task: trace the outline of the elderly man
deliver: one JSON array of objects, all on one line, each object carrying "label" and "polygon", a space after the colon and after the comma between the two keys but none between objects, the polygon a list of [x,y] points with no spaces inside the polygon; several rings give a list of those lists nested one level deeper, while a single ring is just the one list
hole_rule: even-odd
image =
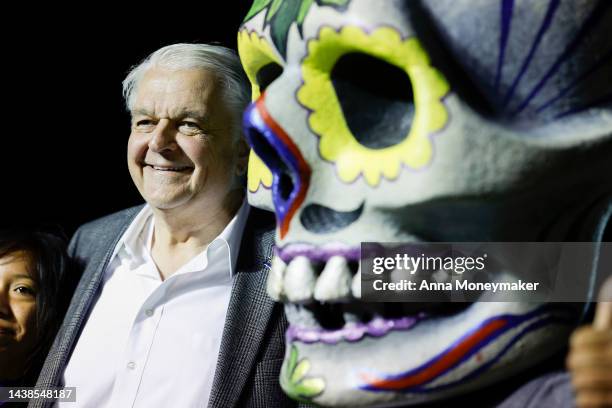
[{"label": "elderly man", "polygon": [[[286,323],[281,312],[265,295],[266,265],[271,256],[273,221],[263,212],[249,207],[244,198],[243,178],[246,170],[248,149],[241,135],[241,113],[249,98],[248,83],[235,53],[223,47],[197,44],[176,44],[158,50],[130,72],[124,82],[124,95],[133,120],[128,146],[128,170],[147,205],[122,211],[82,226],[71,241],[71,253],[85,265],[85,273],[39,379],[38,386],[74,386],[78,407],[177,407],[290,406],[277,381],[284,350],[282,339]],[[30,406],[42,406],[44,401],[33,401]]]}]

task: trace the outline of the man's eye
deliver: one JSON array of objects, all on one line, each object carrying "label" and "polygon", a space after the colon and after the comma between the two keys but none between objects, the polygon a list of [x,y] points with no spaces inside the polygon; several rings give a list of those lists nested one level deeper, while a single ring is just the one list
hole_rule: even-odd
[{"label": "man's eye", "polygon": [[179,124],[179,128],[181,129],[185,129],[191,132],[196,131],[200,131],[201,129],[199,125],[193,122],[190,122],[184,121]]},{"label": "man's eye", "polygon": [[136,127],[147,127],[154,126],[154,122],[152,120],[146,119],[142,119],[135,122]]}]

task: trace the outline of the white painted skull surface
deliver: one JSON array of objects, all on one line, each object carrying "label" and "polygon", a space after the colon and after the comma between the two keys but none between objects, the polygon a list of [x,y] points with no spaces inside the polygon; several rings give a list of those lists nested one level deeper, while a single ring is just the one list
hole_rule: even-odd
[{"label": "white painted skull surface", "polygon": [[239,53],[252,84],[254,101],[245,114],[245,132],[255,152],[249,164],[249,200],[254,205],[274,210],[277,218],[277,248],[268,283],[269,294],[284,303],[289,321],[287,352],[280,383],[291,397],[324,405],[348,406],[421,403],[463,394],[511,376],[533,366],[563,347],[575,318],[564,306],[513,302],[370,304],[360,301],[358,263],[360,242],[479,241],[598,241],[612,208],[612,9],[610,1],[582,0],[368,0],[256,0],[239,32]]}]

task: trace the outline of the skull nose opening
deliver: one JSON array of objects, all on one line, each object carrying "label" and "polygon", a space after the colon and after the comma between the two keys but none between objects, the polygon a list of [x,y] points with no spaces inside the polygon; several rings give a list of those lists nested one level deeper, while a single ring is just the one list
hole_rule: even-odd
[{"label": "skull nose opening", "polygon": [[293,180],[290,167],[285,162],[280,155],[261,132],[257,129],[251,129],[248,133],[248,137],[249,143],[258,156],[262,159],[268,168],[272,171],[275,176],[278,176],[278,182],[274,192],[282,202],[288,201],[295,192],[296,185]]},{"label": "skull nose opening", "polygon": [[291,195],[291,193],[294,189],[294,185],[291,179],[286,173],[282,173],[281,176],[279,184],[279,192],[281,199],[286,200],[288,200]]},{"label": "skull nose opening", "polygon": [[288,231],[291,220],[304,200],[310,179],[310,169],[298,148],[280,126],[268,113],[264,104],[265,93],[258,101],[248,107],[244,116],[244,129],[247,140],[255,152],[264,162],[273,174],[272,191],[272,198],[282,239]]}]

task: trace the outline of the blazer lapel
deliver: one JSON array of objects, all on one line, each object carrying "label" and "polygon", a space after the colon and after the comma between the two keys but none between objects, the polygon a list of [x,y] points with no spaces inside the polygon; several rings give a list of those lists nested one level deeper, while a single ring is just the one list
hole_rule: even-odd
[{"label": "blazer lapel", "polygon": [[[126,211],[123,217],[113,220],[95,238],[97,242],[80,242],[78,230],[71,242],[70,253],[76,262],[86,262],[86,266],[63,322],[47,357],[38,379],[37,386],[60,386],[62,374],[76,343],[78,336],[97,297],[106,267],[110,261],[114,248],[134,217],[143,208],[141,206]],[[87,245],[99,248],[90,255],[86,260],[80,259],[82,247]]]},{"label": "blazer lapel", "polygon": [[253,231],[250,222],[257,217],[251,208],[250,220],[246,227],[241,246],[238,264],[238,270],[233,287],[228,310],[212,389],[208,407],[232,407],[237,405],[242,391],[256,362],[260,346],[264,340],[268,323],[272,315],[275,303],[266,293],[266,283],[268,266],[272,255],[273,243],[273,231],[268,230],[259,232]]}]

